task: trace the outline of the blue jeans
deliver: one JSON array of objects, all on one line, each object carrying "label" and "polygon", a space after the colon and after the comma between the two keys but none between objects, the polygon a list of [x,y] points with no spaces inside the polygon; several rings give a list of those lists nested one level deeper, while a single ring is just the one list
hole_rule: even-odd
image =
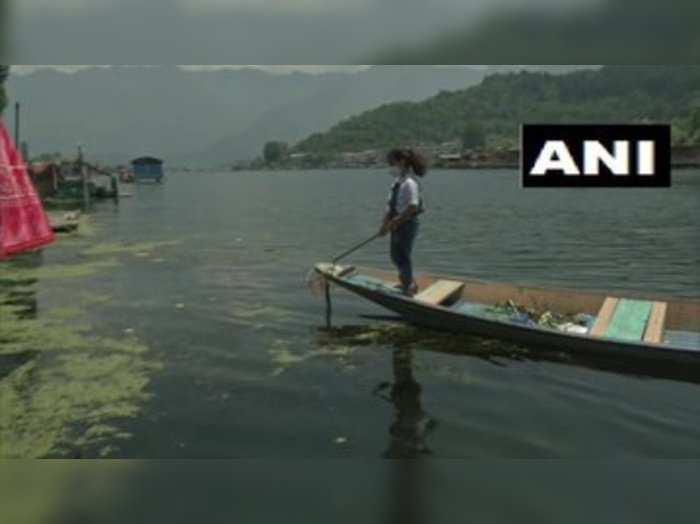
[{"label": "blue jeans", "polygon": [[413,276],[412,253],[419,226],[418,220],[413,220],[400,225],[391,235],[391,260],[398,269],[400,282],[404,289],[408,289],[413,284]]}]

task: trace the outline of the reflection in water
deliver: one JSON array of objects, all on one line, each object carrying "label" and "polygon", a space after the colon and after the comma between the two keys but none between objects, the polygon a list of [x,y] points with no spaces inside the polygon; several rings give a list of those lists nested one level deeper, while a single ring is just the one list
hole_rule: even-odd
[{"label": "reflection in water", "polygon": [[387,522],[399,524],[415,524],[426,522],[422,502],[424,467],[421,461],[414,460],[432,454],[425,439],[436,424],[423,410],[421,400],[422,387],[415,379],[413,371],[413,350],[400,348],[393,351],[392,364],[394,379],[388,399],[394,406],[394,418],[389,430],[390,440],[388,449],[384,452],[383,457],[392,460],[390,474],[390,496]]},{"label": "reflection in water", "polygon": [[431,453],[426,441],[427,434],[434,428],[436,423],[424,412],[421,402],[422,387],[415,379],[413,372],[413,351],[408,349],[396,349],[393,354],[392,363],[394,378],[394,382],[391,386],[389,397],[384,397],[394,405],[394,420],[390,427],[390,440],[389,447],[383,456],[392,459],[413,459]]},{"label": "reflection in water", "polygon": [[425,491],[423,480],[425,476],[425,463],[419,460],[393,460],[390,465],[390,492],[388,512],[386,522],[392,524],[413,524],[426,523],[430,521],[426,514],[427,510],[424,506]]},{"label": "reflection in water", "polygon": [[[38,303],[34,286],[37,281],[36,277],[18,281],[4,280],[2,271],[0,273],[0,323],[9,324],[8,318],[25,320],[36,318],[38,313]],[[4,379],[16,370],[29,362],[37,356],[39,352],[29,348],[25,350],[6,353],[0,347],[0,380]],[[13,259],[12,266],[30,269],[40,267],[42,260],[41,251],[35,251]],[[3,336],[3,332],[0,328],[0,344],[6,344],[10,341],[7,336]]]},{"label": "reflection in water", "polygon": [[578,354],[534,347],[520,346],[494,339],[448,333],[414,327],[406,324],[393,322],[373,325],[336,327],[326,332],[328,336],[332,335],[337,343],[341,341],[347,346],[386,345],[408,351],[423,351],[475,358],[494,366],[506,368],[515,363],[522,362],[543,362],[607,372],[631,377],[661,379],[697,384],[700,384],[700,359],[680,365],[678,363],[648,360],[641,358],[621,357],[615,354],[605,355]]}]

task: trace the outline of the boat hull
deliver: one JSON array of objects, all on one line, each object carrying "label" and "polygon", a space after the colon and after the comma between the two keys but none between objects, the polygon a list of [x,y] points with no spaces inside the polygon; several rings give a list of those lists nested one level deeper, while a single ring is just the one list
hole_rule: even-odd
[{"label": "boat hull", "polygon": [[316,268],[327,280],[382,307],[400,315],[406,322],[431,329],[498,339],[508,342],[532,348],[611,357],[630,357],[650,360],[700,363],[700,351],[663,344],[640,343],[574,334],[547,329],[491,320],[452,310],[450,308],[425,304],[397,293],[384,293],[354,283],[346,278],[338,277],[321,265]]}]

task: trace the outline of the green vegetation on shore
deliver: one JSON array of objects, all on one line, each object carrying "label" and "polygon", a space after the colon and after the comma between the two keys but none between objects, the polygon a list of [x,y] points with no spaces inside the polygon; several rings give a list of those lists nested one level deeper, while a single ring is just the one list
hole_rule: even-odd
[{"label": "green vegetation on shore", "polygon": [[387,148],[409,144],[439,144],[452,141],[464,142],[466,137],[480,143],[482,133],[485,147],[491,149],[517,147],[520,123],[621,123],[672,122],[675,145],[691,145],[700,143],[700,66],[608,66],[598,70],[579,71],[561,75],[526,71],[488,76],[478,85],[463,90],[442,92],[422,102],[406,102],[392,103],[344,120],[325,132],[313,134],[295,146],[291,151],[316,156]]}]

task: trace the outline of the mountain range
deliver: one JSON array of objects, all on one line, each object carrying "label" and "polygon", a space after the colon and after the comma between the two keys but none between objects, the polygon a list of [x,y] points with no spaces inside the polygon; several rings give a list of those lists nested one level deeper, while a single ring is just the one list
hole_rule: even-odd
[{"label": "mountain range", "polygon": [[[29,74],[12,74],[6,83],[10,105],[17,99],[22,103],[22,138],[27,141],[33,154],[58,152],[72,155],[80,141],[90,159],[118,164],[145,153],[163,157],[172,165],[223,166],[258,156],[267,140],[280,140],[294,143],[317,131],[329,128],[339,121],[381,105],[397,101],[420,101],[442,91],[458,90],[476,84],[493,71],[510,70],[521,66],[375,66],[353,72],[310,73],[306,72],[280,73],[250,68],[211,70],[188,70],[175,66],[136,67],[114,66],[84,69],[70,73],[41,68]],[[572,68],[552,66],[558,73]]]}]

